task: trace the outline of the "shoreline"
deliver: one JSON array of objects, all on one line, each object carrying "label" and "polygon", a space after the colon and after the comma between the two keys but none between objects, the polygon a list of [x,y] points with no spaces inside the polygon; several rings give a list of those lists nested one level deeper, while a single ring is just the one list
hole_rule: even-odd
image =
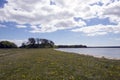
[{"label": "shoreline", "polygon": [[92,55],[83,53],[75,52],[70,51],[72,52],[69,51],[69,52],[63,50],[54,49],[54,50],[63,52],[76,54],[88,56],[92,56],[91,57],[103,59],[104,57],[104,59],[115,60],[120,60],[120,58],[116,58],[108,57],[97,55]]}]

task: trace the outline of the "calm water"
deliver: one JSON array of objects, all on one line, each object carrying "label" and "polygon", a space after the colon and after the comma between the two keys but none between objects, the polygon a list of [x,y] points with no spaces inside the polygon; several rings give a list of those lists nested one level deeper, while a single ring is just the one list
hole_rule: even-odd
[{"label": "calm water", "polygon": [[116,59],[120,59],[120,48],[60,48],[55,50],[58,50],[66,52],[71,52],[80,54],[91,55],[97,57],[103,57],[104,55],[105,58]]}]

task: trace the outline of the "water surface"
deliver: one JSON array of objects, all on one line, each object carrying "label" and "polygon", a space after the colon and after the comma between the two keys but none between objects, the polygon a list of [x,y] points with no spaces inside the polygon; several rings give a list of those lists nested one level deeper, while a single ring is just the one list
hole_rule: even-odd
[{"label": "water surface", "polygon": [[80,54],[91,55],[97,57],[103,57],[113,59],[120,59],[120,48],[59,48],[55,50],[57,50],[67,52],[71,52]]}]

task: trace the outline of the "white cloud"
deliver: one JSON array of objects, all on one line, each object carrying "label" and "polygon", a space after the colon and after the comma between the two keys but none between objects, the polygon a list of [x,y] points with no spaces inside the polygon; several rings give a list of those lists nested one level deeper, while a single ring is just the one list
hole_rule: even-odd
[{"label": "white cloud", "polygon": [[117,0],[115,0],[115,2],[108,5],[109,6],[104,6],[102,10],[100,18],[101,17],[104,17],[102,18],[108,17],[111,22],[118,23],[120,22],[120,1],[117,2]]},{"label": "white cloud", "polygon": [[115,41],[120,41],[120,37],[110,37],[112,38],[108,38],[112,41],[114,40]]},{"label": "white cloud", "polygon": [[[49,22],[53,20],[57,20],[59,23],[59,20],[63,20],[64,18],[64,20],[73,18],[77,12],[76,13],[74,9],[79,7],[79,9],[81,5],[78,5],[78,3],[84,2],[81,0],[82,1],[74,0],[76,1],[70,0],[55,0],[53,1],[57,4],[55,5],[50,5],[50,0],[35,0],[37,1],[29,0],[22,0],[18,1],[14,0],[8,0],[8,5],[7,3],[3,9],[2,9],[0,13],[4,13],[4,17],[1,17],[0,20],[11,21],[18,22],[16,23],[23,24],[27,24],[25,23],[34,24],[40,24],[47,23],[49,20]],[[81,14],[83,10],[84,11],[88,8],[90,8],[85,6],[87,5],[83,5],[83,8],[81,12]],[[87,16],[89,16],[89,13],[84,14]]]},{"label": "white cloud", "polygon": [[28,26],[20,25],[16,25],[17,28],[26,28]]},{"label": "white cloud", "polygon": [[[77,23],[74,19],[75,16],[81,17],[79,18],[87,20],[89,19],[96,18],[104,18],[108,17],[109,18],[111,22],[115,22],[117,25],[120,21],[120,0],[73,0],[75,1],[71,0],[6,0],[9,2],[3,6],[5,7],[0,9],[0,21],[5,21],[7,22],[12,21],[22,25],[20,25],[15,26],[18,28],[27,28],[22,24],[28,24],[32,25],[27,27],[30,27],[33,30],[29,31],[33,33],[40,32],[53,32],[58,30],[67,29],[71,29],[76,27],[76,26],[83,27],[79,30],[81,31],[81,30],[86,33],[87,31],[84,30],[83,26],[87,26],[86,22],[81,20],[78,22]],[[96,27],[94,26],[96,28],[94,31],[93,27],[84,27],[88,29],[88,32],[92,30],[91,29],[93,30],[92,34],[97,34],[99,35],[106,34],[105,31],[109,31],[105,28],[106,26],[108,30],[108,26],[101,25],[105,27],[104,28],[104,29],[98,26],[100,25],[96,25]],[[50,5],[50,1],[51,1],[55,4],[54,5]],[[118,30],[112,30],[111,32],[115,33],[114,31],[118,32],[116,31]],[[102,5],[98,5],[99,3],[104,4]],[[99,30],[104,30],[101,32],[99,32]],[[118,26],[117,28],[119,28]],[[39,26],[36,26],[37,25]]]},{"label": "white cloud", "polygon": [[56,21],[58,20],[54,21],[49,22],[51,23],[48,22],[48,24],[43,24],[36,26],[30,26],[32,29],[33,30],[29,32],[36,33],[40,33],[49,32],[53,32],[58,30],[69,29],[73,28],[77,26],[81,26],[79,27],[86,25],[84,21],[81,20],[77,22],[73,21],[72,22],[73,18],[72,20],[67,19],[69,20],[64,21],[66,20],[62,20]]},{"label": "white cloud", "polygon": [[57,30],[56,27],[52,27],[48,25],[41,25],[37,26],[29,26],[33,29],[29,32],[34,33],[42,33],[49,32],[53,32]]},{"label": "white cloud", "polygon": [[120,41],[120,38],[115,38],[116,41]]},{"label": "white cloud", "polygon": [[8,26],[0,24],[0,28],[4,28]]},{"label": "white cloud", "polygon": [[100,25],[96,25],[84,27],[71,30],[71,31],[76,32],[82,32],[88,35],[89,36],[102,35],[104,35],[108,33],[120,33],[120,25],[119,24],[117,25],[106,25],[98,24]]}]

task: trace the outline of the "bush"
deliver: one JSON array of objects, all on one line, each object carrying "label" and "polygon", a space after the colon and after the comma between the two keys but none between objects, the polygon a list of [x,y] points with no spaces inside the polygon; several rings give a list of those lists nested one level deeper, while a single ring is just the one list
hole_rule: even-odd
[{"label": "bush", "polygon": [[1,41],[0,44],[0,48],[17,48],[17,45],[15,43],[8,41]]}]

